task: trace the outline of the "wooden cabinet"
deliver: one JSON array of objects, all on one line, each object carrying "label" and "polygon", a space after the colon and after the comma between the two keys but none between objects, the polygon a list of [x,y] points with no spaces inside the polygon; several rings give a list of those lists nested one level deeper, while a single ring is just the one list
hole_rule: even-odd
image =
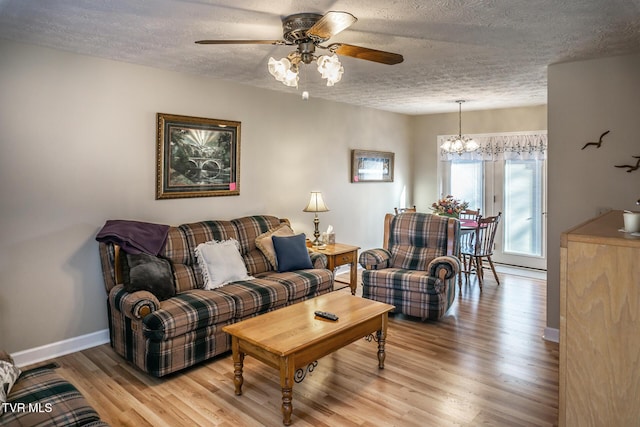
[{"label": "wooden cabinet", "polygon": [[622,211],[613,211],[586,222],[563,233],[561,239],[560,321],[559,402],[559,426],[639,426],[640,420],[640,238],[619,231],[623,226]]}]

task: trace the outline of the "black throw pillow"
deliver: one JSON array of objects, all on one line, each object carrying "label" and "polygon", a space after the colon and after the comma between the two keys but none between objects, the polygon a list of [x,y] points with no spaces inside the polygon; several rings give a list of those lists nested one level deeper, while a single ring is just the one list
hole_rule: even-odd
[{"label": "black throw pillow", "polygon": [[170,262],[166,259],[144,253],[134,254],[125,253],[121,258],[123,264],[122,269],[123,281],[124,289],[128,292],[134,292],[143,290],[151,292],[160,300],[164,300],[174,296],[175,292],[174,278]]}]

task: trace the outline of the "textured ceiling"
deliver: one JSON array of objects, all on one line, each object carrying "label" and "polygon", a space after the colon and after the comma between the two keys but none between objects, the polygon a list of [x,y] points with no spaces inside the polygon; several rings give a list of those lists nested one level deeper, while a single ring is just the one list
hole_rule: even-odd
[{"label": "textured ceiling", "polygon": [[322,84],[315,67],[305,66],[301,72],[301,89],[307,89],[315,97],[407,114],[425,114],[458,110],[454,100],[467,99],[464,110],[472,110],[546,104],[547,66],[552,63],[640,52],[640,0],[345,0],[341,1],[139,0],[0,0],[0,38],[29,43],[94,56],[240,82],[248,85],[291,93],[299,91],[277,82],[268,74],[266,64],[269,57],[282,58],[293,49],[287,46],[255,45],[196,45],[194,41],[204,39],[282,39],[281,18],[294,13],[307,12],[324,13],[330,10],[348,11],[359,19],[353,26],[332,38],[330,42],[341,42],[403,54],[404,63],[390,66],[347,57],[341,58],[345,71],[342,81],[329,88]]}]

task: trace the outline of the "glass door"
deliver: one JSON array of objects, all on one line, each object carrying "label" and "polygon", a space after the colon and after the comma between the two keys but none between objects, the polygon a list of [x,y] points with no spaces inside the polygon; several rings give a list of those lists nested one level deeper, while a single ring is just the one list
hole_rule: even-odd
[{"label": "glass door", "polygon": [[470,209],[480,208],[482,216],[493,216],[502,211],[502,219],[496,236],[493,260],[499,263],[546,270],[546,173],[544,160],[507,160],[491,161],[455,159],[442,162],[441,181],[442,195],[450,194],[459,199],[468,201]]},{"label": "glass door", "polygon": [[494,208],[502,212],[502,225],[499,229],[495,240],[500,243],[493,258],[495,262],[546,270],[546,209],[545,205],[546,181],[545,160],[535,160],[505,160],[501,162],[496,162],[494,174],[496,185]]}]

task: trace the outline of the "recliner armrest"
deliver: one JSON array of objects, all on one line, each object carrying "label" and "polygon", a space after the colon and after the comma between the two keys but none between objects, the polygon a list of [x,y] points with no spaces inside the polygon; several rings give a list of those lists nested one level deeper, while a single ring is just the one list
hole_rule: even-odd
[{"label": "recliner armrest", "polygon": [[373,249],[366,250],[361,253],[359,257],[359,262],[362,267],[368,270],[377,270],[387,268],[390,266],[391,254],[388,250],[381,248]]},{"label": "recliner armrest", "polygon": [[457,257],[451,256],[441,256],[433,259],[428,265],[427,270],[430,276],[438,277],[442,280],[446,280],[456,276],[460,270],[460,261]]},{"label": "recliner armrest", "polygon": [[138,291],[131,293],[125,291],[123,285],[118,285],[111,289],[109,297],[112,306],[117,309],[126,316],[135,319],[141,319],[152,312],[160,308],[160,302],[155,295],[147,291]]}]

